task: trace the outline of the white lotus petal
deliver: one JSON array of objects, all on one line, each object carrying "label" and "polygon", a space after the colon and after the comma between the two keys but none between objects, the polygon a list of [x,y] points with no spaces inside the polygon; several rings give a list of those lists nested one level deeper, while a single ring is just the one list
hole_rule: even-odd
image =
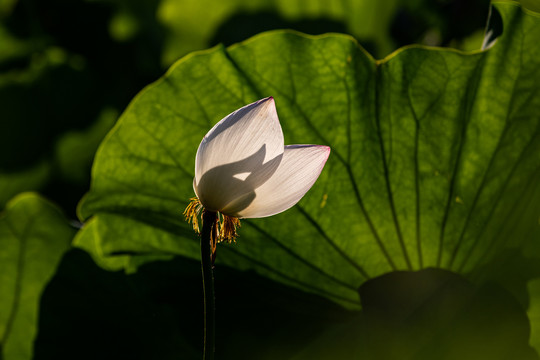
[{"label": "white lotus petal", "polygon": [[[243,107],[229,115],[220,121],[206,134],[198,148],[195,163],[195,187],[199,188],[199,183],[204,174],[210,170],[228,164],[239,162],[263,151],[264,152],[262,162],[264,164],[282,154],[284,150],[284,141],[282,131],[276,111],[274,99],[269,97]],[[245,169],[241,172],[250,172],[253,170]]]},{"label": "white lotus petal", "polygon": [[[194,188],[197,196],[206,209],[214,211],[221,211],[231,203],[237,203],[235,208],[239,209],[243,209],[248,206],[255,196],[255,190],[264,184],[274,173],[278,168],[282,158],[283,154],[277,156],[271,160],[263,163],[266,153],[265,144],[261,149],[245,159],[211,168],[202,175],[198,184],[194,184]],[[249,173],[245,178],[239,178],[238,175]]]},{"label": "white lotus petal", "polygon": [[319,176],[326,162],[330,152],[330,148],[326,146],[314,145],[290,145],[285,147],[284,153],[278,168],[270,178],[255,190],[255,198],[238,199],[221,210],[228,215],[243,218],[256,218],[270,216],[279,213],[288,209],[297,203],[313,185]]}]

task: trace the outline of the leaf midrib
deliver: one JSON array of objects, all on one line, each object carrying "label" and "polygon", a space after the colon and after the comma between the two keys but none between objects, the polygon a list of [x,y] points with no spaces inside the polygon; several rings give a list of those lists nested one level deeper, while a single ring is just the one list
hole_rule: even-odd
[{"label": "leaf midrib", "polygon": [[21,236],[17,232],[13,224],[9,220],[7,223],[8,228],[15,238],[19,239],[19,253],[17,257],[17,261],[15,283],[13,301],[3,337],[0,342],[5,347],[11,333],[15,321],[19,306],[23,286],[22,281],[25,266],[24,265],[24,259],[28,240],[28,236],[33,224],[36,220],[38,214],[32,214],[28,217],[28,221]]}]

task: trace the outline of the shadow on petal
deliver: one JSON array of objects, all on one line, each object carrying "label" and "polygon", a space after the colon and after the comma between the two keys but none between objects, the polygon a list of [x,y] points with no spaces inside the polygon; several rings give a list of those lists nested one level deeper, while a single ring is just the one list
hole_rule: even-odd
[{"label": "shadow on petal", "polygon": [[[279,166],[283,155],[279,155],[263,164],[266,154],[266,145],[263,145],[256,153],[240,161],[218,166],[207,171],[201,178],[199,183],[194,186],[198,197],[206,209],[214,211],[219,211],[227,215],[234,216],[240,211],[246,208],[255,199],[255,190],[266,182],[275,172]],[[249,174],[242,180],[240,174]]]}]

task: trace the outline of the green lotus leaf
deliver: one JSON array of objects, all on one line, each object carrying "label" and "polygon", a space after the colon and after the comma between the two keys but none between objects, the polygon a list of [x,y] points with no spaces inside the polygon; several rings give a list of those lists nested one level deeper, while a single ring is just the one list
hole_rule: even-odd
[{"label": "green lotus leaf", "polygon": [[32,359],[34,338],[37,334],[40,298],[45,287],[54,274],[63,254],[70,248],[71,241],[75,233],[75,229],[71,227],[63,215],[57,208],[41,197],[32,193],[24,193],[11,200],[0,217],[0,294],[0,358],[7,360],[15,360]]},{"label": "green lotus leaf", "polygon": [[465,53],[450,49],[415,46],[404,48],[381,61],[374,60],[351,37],[334,34],[314,37],[288,31],[268,32],[230,48],[218,47],[188,56],[175,64],[164,77],[138,94],[96,153],[91,190],[78,207],[81,220],[89,222],[74,241],[93,255],[97,262],[111,269],[130,267],[132,256],[139,262],[173,254],[199,258],[198,239],[181,215],[192,194],[195,153],[204,134],[220,119],[241,106],[267,96],[275,98],[286,144],[323,144],[332,147],[332,153],[317,183],[297,206],[274,217],[244,221],[236,244],[218,246],[217,265],[256,270],[259,274],[322,295],[347,306],[359,308],[358,287],[367,280],[395,270],[416,270],[435,266],[468,275],[514,248],[518,249],[538,237],[540,166],[540,18],[512,3],[500,3],[496,7],[503,24],[503,33],[483,51]]}]

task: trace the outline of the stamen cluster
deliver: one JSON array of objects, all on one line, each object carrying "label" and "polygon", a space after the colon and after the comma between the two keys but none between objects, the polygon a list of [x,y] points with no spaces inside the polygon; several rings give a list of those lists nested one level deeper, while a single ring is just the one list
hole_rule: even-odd
[{"label": "stamen cluster", "polygon": [[[238,218],[229,216],[216,211],[216,219],[215,224],[216,228],[212,230],[212,234],[216,234],[215,243],[226,242],[228,243],[235,242],[237,235],[237,228],[241,226],[240,220]],[[193,197],[183,213],[185,218],[188,223],[192,224],[194,231],[199,234],[203,223],[202,214],[205,210],[199,199],[197,197]]]}]

